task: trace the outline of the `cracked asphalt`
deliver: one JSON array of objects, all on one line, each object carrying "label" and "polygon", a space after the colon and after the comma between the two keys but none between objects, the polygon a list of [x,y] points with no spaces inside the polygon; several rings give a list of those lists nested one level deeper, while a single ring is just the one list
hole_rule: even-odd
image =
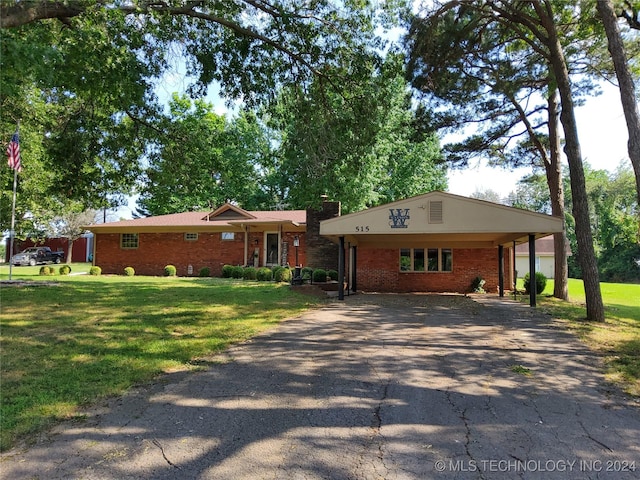
[{"label": "cracked asphalt", "polygon": [[132,390],[123,397],[111,399],[88,411],[85,420],[62,424],[30,446],[6,452],[1,456],[0,479],[417,479],[603,479],[640,479],[640,407],[604,382],[601,363],[558,322],[530,307],[489,295],[469,297],[453,295],[370,295],[355,295],[282,323],[276,328],[211,359],[203,372],[166,374],[154,384]]}]

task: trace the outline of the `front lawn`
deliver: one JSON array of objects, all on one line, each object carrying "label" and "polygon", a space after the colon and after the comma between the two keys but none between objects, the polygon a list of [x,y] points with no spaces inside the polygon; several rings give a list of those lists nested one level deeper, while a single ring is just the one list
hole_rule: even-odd
[{"label": "front lawn", "polygon": [[[569,279],[569,302],[564,302],[552,297],[554,285],[553,280],[549,280],[543,294],[537,297],[538,307],[548,312],[556,318],[569,320],[568,324],[590,348],[602,355],[607,369],[606,375],[609,380],[619,385],[628,393],[637,397],[640,396],[640,284],[601,283],[601,289],[605,310],[606,319],[604,323],[586,321],[585,293],[582,280]],[[523,299],[528,302],[528,296]]]},{"label": "front lawn", "polygon": [[[45,277],[38,276],[39,267],[14,267],[13,280],[33,280],[27,283],[3,284],[0,293],[1,362],[0,449],[7,450],[18,440],[46,428],[56,421],[78,415],[78,408],[105,396],[119,394],[135,384],[146,382],[161,373],[198,369],[202,358],[264,330],[313,306],[317,300],[292,292],[286,284],[215,279],[151,277],[95,276],[86,275]],[[7,279],[8,266],[2,266],[0,278]],[[74,273],[83,269],[74,267]]]}]

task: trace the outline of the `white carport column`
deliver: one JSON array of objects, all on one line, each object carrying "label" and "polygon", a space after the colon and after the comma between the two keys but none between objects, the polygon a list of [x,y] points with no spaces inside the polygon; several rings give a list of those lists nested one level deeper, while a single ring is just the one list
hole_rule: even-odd
[{"label": "white carport column", "polygon": [[344,250],[345,246],[345,237],[340,235],[339,240],[338,265],[338,280],[339,284],[338,289],[338,300],[344,300],[344,290],[345,270],[344,266],[345,262],[345,254]]},{"label": "white carport column", "polygon": [[536,252],[535,245],[535,235],[529,234],[528,242],[529,244],[529,271],[530,307],[536,307],[536,301],[537,291],[535,277],[535,256]]}]

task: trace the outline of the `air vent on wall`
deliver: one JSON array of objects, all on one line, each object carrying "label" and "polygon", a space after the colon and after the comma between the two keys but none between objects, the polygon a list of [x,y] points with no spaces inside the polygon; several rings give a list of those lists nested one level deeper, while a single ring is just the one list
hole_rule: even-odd
[{"label": "air vent on wall", "polygon": [[429,223],[443,223],[443,201],[429,201]]}]

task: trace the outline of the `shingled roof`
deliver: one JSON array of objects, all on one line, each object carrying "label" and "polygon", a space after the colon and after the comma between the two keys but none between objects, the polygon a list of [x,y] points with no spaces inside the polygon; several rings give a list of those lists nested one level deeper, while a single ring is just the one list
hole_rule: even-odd
[{"label": "shingled roof", "polygon": [[204,211],[179,213],[147,217],[143,218],[113,222],[88,226],[87,229],[95,233],[141,232],[188,231],[237,231],[247,225],[288,225],[292,227],[304,227],[306,223],[306,210],[258,211],[247,211],[228,203],[210,212]]}]

